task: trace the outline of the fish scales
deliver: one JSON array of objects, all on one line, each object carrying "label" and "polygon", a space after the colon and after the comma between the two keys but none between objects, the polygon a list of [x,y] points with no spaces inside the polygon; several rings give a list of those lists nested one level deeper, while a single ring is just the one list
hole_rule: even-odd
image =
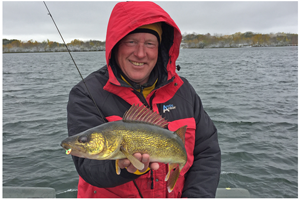
[{"label": "fish scales", "polygon": [[[127,146],[127,149],[130,154],[133,154],[137,152],[141,153],[145,153],[149,154],[152,160],[169,163],[170,161],[174,162],[178,159],[179,160],[183,160],[179,163],[184,163],[186,158],[185,153],[185,149],[183,144],[179,137],[171,131],[151,125],[146,125],[142,123],[128,123],[120,121],[116,122],[113,122],[102,125],[96,128],[89,132],[86,132],[86,134],[93,134],[93,141],[97,146],[92,145],[98,149],[103,149],[98,145],[102,145],[102,137],[96,132],[102,132],[103,136],[109,138],[111,134],[115,134],[122,137],[122,141],[121,145]],[[116,144],[111,143],[106,140],[107,152],[105,153],[112,153],[116,146]],[[127,157],[122,153],[117,153],[109,159],[121,159]]]},{"label": "fish scales", "polygon": [[122,132],[123,138],[124,138],[124,142],[131,147],[127,149],[132,153],[138,152],[145,153],[149,154],[152,159],[163,161],[165,158],[169,158],[166,162],[170,161],[170,156],[171,157],[178,159],[182,158],[184,163],[185,157],[185,150],[183,143],[177,135],[170,131],[165,129],[159,128],[155,126],[138,123],[134,125],[130,125],[127,123],[122,124],[128,127],[125,128],[132,130]]},{"label": "fish scales", "polygon": [[[151,160],[159,161],[165,163],[174,162],[182,164],[186,163],[186,152],[183,143],[176,134],[168,130],[152,125],[140,123],[129,123],[121,121],[110,122],[88,130],[80,134],[68,138],[63,142],[66,146],[63,148],[74,148],[73,153],[76,148],[82,152],[82,157],[101,160],[109,158],[110,159],[121,159],[126,157],[123,153],[119,152],[119,145],[124,145],[130,154],[138,153],[146,153],[150,155]],[[78,139],[84,136],[88,138],[89,142],[83,143],[78,142]],[[115,142],[116,137],[122,138],[121,142]],[[96,157],[96,154],[102,151],[101,156]]]},{"label": "fish scales", "polygon": [[[134,153],[149,154],[151,162],[160,162],[169,164],[169,170],[165,180],[168,181],[167,187],[169,192],[173,190],[181,169],[183,168],[187,160],[187,156],[184,144],[184,136],[187,126],[183,126],[174,132],[172,132],[164,128],[169,124],[160,115],[146,108],[133,105],[124,115],[123,120],[119,121],[105,123],[96,127],[92,128],[73,136],[71,136],[62,141],[61,146],[67,150],[65,153],[80,157],[99,160],[117,160],[125,158],[128,158],[133,165],[140,170],[143,170],[144,164],[142,163],[133,156]],[[116,171],[119,176],[120,173],[120,169],[116,161]]]}]

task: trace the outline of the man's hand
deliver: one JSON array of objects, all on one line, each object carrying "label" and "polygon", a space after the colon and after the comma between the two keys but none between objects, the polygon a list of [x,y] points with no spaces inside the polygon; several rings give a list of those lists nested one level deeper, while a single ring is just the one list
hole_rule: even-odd
[{"label": "man's hand", "polygon": [[[140,170],[141,173],[145,172],[148,168],[149,167],[154,170],[158,170],[159,168],[159,164],[154,162],[150,163],[150,156],[147,154],[136,153],[132,155],[144,164],[144,168],[141,172]],[[122,169],[126,167],[128,172],[133,173],[138,169],[134,167],[128,159],[120,159],[118,162],[118,166]]]}]

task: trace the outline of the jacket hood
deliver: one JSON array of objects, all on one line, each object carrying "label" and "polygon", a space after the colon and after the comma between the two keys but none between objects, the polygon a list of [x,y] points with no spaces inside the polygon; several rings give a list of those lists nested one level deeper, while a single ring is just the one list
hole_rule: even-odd
[{"label": "jacket hood", "polygon": [[152,2],[140,1],[132,1],[128,2],[123,2],[117,3],[113,9],[108,23],[106,37],[106,62],[108,67],[109,75],[109,81],[116,85],[121,85],[117,79],[114,74],[116,69],[112,68],[112,52],[115,45],[124,37],[129,33],[139,27],[143,25],[150,24],[158,22],[162,22],[162,28],[163,32],[162,35],[162,40],[160,46],[159,56],[161,57],[160,61],[166,74],[165,77],[166,80],[170,80],[175,74],[175,63],[177,58],[179,54],[180,44],[182,38],[181,33],[178,27],[173,20],[166,11],[156,4]]}]

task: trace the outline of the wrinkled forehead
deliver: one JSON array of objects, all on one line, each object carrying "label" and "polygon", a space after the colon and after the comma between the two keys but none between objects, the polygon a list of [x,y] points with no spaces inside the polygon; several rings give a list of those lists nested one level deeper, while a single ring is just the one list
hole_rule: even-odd
[{"label": "wrinkled forehead", "polygon": [[120,40],[123,41],[127,41],[129,40],[142,42],[149,41],[159,43],[157,37],[154,35],[150,33],[131,33],[125,36],[125,37]]}]

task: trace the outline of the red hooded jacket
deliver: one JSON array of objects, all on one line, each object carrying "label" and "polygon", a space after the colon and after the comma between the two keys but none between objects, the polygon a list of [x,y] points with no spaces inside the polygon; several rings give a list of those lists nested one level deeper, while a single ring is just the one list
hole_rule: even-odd
[{"label": "red hooded jacket", "polygon": [[[200,99],[193,88],[185,78],[179,77],[175,71],[176,67],[175,63],[179,54],[180,44],[182,36],[178,27],[168,14],[156,4],[151,2],[141,2],[134,1],[118,3],[113,10],[108,24],[106,42],[106,59],[107,65],[89,75],[85,81],[97,105],[108,122],[120,120],[125,112],[133,104],[143,104],[150,107],[154,111],[159,113],[169,121],[168,129],[174,131],[183,126],[188,126],[185,136],[185,145],[188,157],[187,162],[181,172],[175,187],[170,194],[167,190],[167,184],[164,180],[168,170],[167,165],[161,163],[159,169],[155,171],[151,170],[143,175],[130,174],[126,169],[122,169],[120,176],[115,173],[115,160],[92,160],[73,156],[73,160],[79,176],[78,191],[78,197],[89,198],[111,197],[115,198],[120,197],[126,198],[131,197],[145,197],[150,198],[157,197],[161,198],[168,197],[214,197],[220,176],[220,150],[217,137],[217,131],[213,123],[204,110]],[[145,99],[142,94],[137,91],[136,85],[130,86],[120,78],[120,73],[114,59],[114,46],[125,36],[138,27],[156,22],[162,22],[162,40],[160,46],[158,62],[153,71],[158,74],[158,81],[155,89]],[[71,136],[103,123],[82,81],[71,90],[68,105],[68,131]]]}]

